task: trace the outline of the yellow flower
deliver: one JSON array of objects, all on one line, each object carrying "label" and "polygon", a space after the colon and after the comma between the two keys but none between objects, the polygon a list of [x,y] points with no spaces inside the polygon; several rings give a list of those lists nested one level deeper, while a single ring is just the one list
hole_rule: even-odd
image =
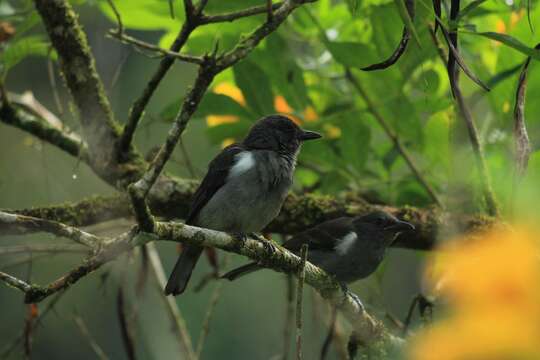
[{"label": "yellow flower", "polygon": [[341,137],[342,132],[340,128],[334,125],[327,123],[323,125],[323,129],[325,132],[325,138],[330,139],[335,139]]},{"label": "yellow flower", "polygon": [[[234,100],[244,107],[246,103],[241,91],[239,88],[232,84],[227,82],[222,82],[214,87],[213,90],[214,93],[228,96]],[[235,115],[210,115],[206,117],[207,126],[212,127],[224,124],[236,123],[239,119],[239,117]]]},{"label": "yellow flower", "polygon": [[318,114],[317,114],[312,106],[308,105],[304,111],[303,114],[305,121],[310,122],[318,120]]}]

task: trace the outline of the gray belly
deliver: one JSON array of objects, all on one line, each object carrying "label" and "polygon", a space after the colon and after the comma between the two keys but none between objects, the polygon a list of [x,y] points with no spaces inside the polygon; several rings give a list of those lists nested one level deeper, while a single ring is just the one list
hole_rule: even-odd
[{"label": "gray belly", "polygon": [[235,178],[229,179],[224,186],[220,188],[207,204],[202,208],[196,220],[196,225],[221,231],[245,233],[254,232],[259,232],[277,216],[291,184],[291,179],[287,177],[274,182],[272,186],[268,186],[268,182],[261,181],[259,172],[253,169]]}]

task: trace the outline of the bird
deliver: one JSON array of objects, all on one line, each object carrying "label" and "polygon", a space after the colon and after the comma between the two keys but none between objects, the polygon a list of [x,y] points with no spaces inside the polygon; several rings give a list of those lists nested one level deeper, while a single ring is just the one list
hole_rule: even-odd
[{"label": "bird", "polygon": [[[244,240],[248,234],[260,232],[264,228],[277,216],[292,184],[297,156],[303,142],[321,138],[319,133],[302,129],[288,117],[281,115],[270,115],[257,120],[242,141],[226,147],[210,162],[207,173],[195,192],[185,224],[231,233]],[[186,244],[176,263],[164,290],[166,295],[179,295],[185,291],[193,270],[201,254],[203,247]]]},{"label": "bird", "polygon": [[[282,246],[295,254],[299,253],[302,245],[307,244],[308,248],[307,260],[330,274],[346,289],[347,284],[366,277],[373,273],[383,260],[386,250],[402,232],[414,230],[414,226],[408,222],[400,220],[385,211],[374,211],[365,215],[354,217],[346,216],[323,222],[300,233],[285,242]],[[232,281],[240,277],[263,268],[259,263],[253,262],[230,271],[221,277]]]}]

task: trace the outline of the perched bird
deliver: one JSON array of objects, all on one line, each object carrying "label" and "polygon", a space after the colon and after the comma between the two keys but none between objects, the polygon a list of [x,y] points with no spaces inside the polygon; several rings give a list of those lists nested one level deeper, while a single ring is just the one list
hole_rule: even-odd
[{"label": "perched bird", "polygon": [[[186,224],[232,233],[243,237],[247,234],[261,231],[278,214],[292,182],[298,152],[302,143],[307,140],[317,139],[322,136],[315,132],[303,130],[287,117],[279,115],[271,115],[258,120],[252,127],[244,140],[240,143],[231,145],[223,149],[211,162],[207,173],[194,196]],[[198,246],[189,245],[184,247],[165,288],[165,294],[179,295],[184,291],[203,248]]]},{"label": "perched bird", "polygon": [[[345,284],[367,277],[374,272],[382,261],[386,250],[401,232],[414,230],[414,226],[407,222],[399,220],[395,217],[383,211],[377,211],[358,217],[342,217],[327,221],[300,233],[284,243],[283,247],[298,254],[303,244],[308,244],[308,261],[321,268],[333,276],[346,288]],[[232,280],[262,268],[258,263],[254,262],[235,269],[221,277]]]}]

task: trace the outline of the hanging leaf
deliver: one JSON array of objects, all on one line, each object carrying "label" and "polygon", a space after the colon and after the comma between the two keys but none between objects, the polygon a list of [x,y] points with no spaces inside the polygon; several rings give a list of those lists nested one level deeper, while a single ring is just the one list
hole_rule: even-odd
[{"label": "hanging leaf", "polygon": [[414,16],[414,10],[412,16],[411,15],[409,9],[411,6],[403,0],[394,0],[399,13],[405,26],[412,35],[419,46],[421,47],[420,40],[414,24],[413,18]]},{"label": "hanging leaf", "polygon": [[[433,8],[436,20],[441,18],[442,13],[441,12],[441,0],[432,0]],[[436,34],[438,27],[438,23],[437,21],[435,22],[434,33]]]},{"label": "hanging leaf", "polygon": [[457,17],[455,21],[459,22],[467,16],[474,10],[480,6],[480,5],[486,1],[487,0],[474,0],[462,9]]},{"label": "hanging leaf", "polygon": [[347,67],[365,68],[369,64],[374,62],[375,57],[372,49],[368,45],[356,42],[338,42],[326,41],[325,44],[332,55],[337,62]]},{"label": "hanging leaf", "polygon": [[[514,109],[514,125],[513,129],[515,146],[515,175],[519,178],[523,177],[527,169],[528,162],[531,151],[531,148],[525,121],[525,103],[527,79],[527,71],[531,58],[529,57],[525,62],[521,71],[518,82],[516,93]],[[536,48],[540,48],[540,44],[538,44]]]},{"label": "hanging leaf", "polygon": [[29,36],[10,42],[1,55],[0,56],[0,60],[4,68],[4,72],[6,72],[10,69],[29,56],[47,56],[49,52],[49,44],[40,36]]},{"label": "hanging leaf", "polygon": [[441,23],[437,19],[436,21],[440,27],[449,48],[455,60],[462,69],[467,76],[474,82],[487,91],[490,91],[489,87],[482,82],[468,67],[464,61],[456,48],[453,44],[450,38],[450,35]]},{"label": "hanging leaf", "polygon": [[493,32],[467,32],[462,33],[478,35],[503,43],[503,44],[537,60],[540,60],[540,50],[538,49],[529,47],[510,35]]}]

